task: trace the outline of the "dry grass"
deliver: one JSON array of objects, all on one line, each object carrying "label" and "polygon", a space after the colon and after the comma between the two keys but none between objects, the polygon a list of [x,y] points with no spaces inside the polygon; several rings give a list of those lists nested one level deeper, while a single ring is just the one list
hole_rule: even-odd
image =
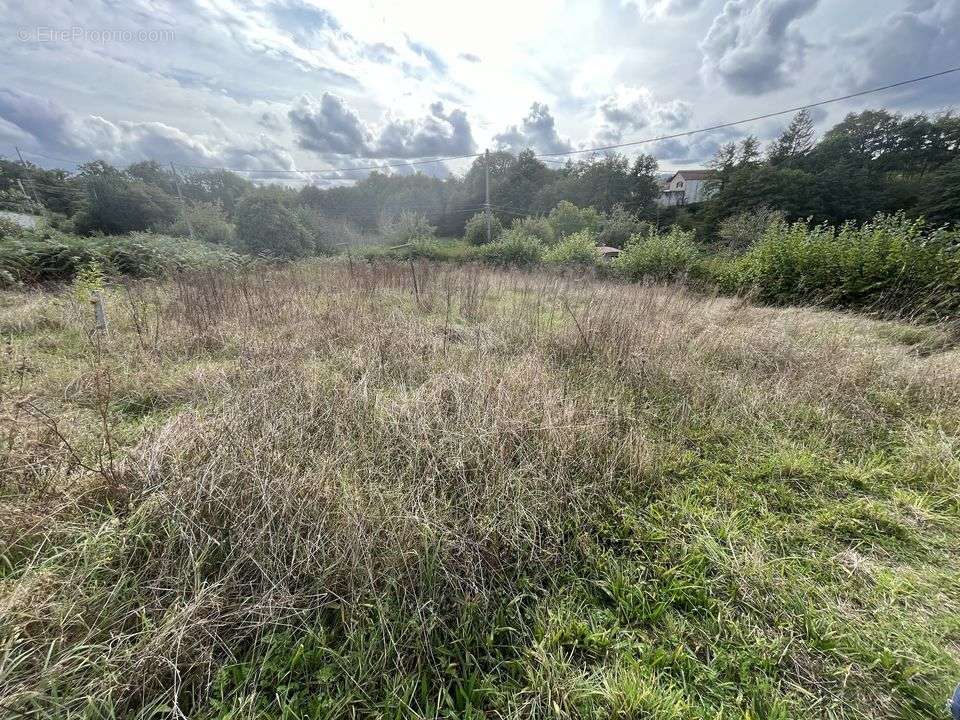
[{"label": "dry grass", "polygon": [[925,330],[809,310],[757,308],[735,300],[696,296],[677,286],[625,286],[555,276],[436,266],[321,263],[250,275],[203,273],[109,291],[110,337],[88,337],[88,309],[69,292],[4,294],[0,322],[8,339],[2,375],[2,548],[0,693],[11,712],[39,716],[347,716],[671,717],[724,715],[873,717],[922,716],[948,688],[960,637],[958,584],[960,365],[947,328]]}]

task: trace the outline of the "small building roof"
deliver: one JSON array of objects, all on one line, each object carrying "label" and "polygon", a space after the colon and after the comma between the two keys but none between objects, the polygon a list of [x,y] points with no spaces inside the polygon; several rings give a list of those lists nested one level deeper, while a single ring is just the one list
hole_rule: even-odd
[{"label": "small building roof", "polygon": [[602,255],[619,254],[621,253],[621,249],[609,246],[598,246],[597,251]]},{"label": "small building roof", "polygon": [[692,169],[688,170],[678,170],[669,178],[668,182],[673,180],[677,175],[681,176],[685,180],[702,180],[706,178],[710,171],[705,169]]}]

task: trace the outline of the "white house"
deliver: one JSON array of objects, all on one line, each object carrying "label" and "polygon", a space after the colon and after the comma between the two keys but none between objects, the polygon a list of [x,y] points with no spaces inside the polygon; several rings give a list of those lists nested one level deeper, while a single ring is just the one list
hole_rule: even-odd
[{"label": "white house", "polygon": [[704,183],[710,171],[699,169],[697,170],[679,170],[663,183],[660,196],[657,201],[661,206],[675,206],[696,203],[706,199],[707,195]]}]

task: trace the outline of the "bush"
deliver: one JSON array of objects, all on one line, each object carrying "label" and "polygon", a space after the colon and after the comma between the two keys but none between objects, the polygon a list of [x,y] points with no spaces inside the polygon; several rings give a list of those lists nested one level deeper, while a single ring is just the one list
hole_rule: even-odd
[{"label": "bush", "polygon": [[170,235],[182,237],[189,237],[190,224],[192,226],[196,239],[204,242],[228,246],[233,246],[236,241],[236,227],[228,221],[221,205],[217,203],[205,202],[199,202],[188,208],[187,215],[190,221],[189,226],[181,213],[177,220],[170,226],[168,231]]},{"label": "bush", "polygon": [[754,248],[735,260],[713,267],[713,274],[722,288],[729,291],[749,290],[760,300],[782,304],[817,303],[843,308],[861,308],[893,314],[908,314],[936,319],[956,316],[960,310],[960,255],[948,232],[927,233],[922,220],[911,220],[899,213],[892,216],[881,215],[859,227],[848,223],[838,230],[825,225],[810,228],[803,222],[770,224]]},{"label": "bush", "polygon": [[537,239],[545,246],[551,246],[555,244],[557,237],[548,219],[542,216],[529,216],[514,219],[511,225],[511,231],[518,232],[528,237],[533,237]]},{"label": "bush", "polygon": [[280,190],[269,188],[255,191],[244,197],[239,203],[237,209],[237,237],[239,248],[252,254],[294,258],[303,257],[311,254],[316,250],[314,239],[298,215],[286,203],[286,199]]},{"label": "bush", "polygon": [[575,265],[593,265],[599,258],[595,237],[587,231],[582,231],[568,236],[555,246],[547,250],[543,257],[544,261],[552,264]]},{"label": "bush", "polygon": [[90,177],[86,180],[87,200],[83,209],[75,218],[76,228],[81,233],[101,232],[107,234],[119,234],[159,227],[168,227],[176,220],[179,210],[176,200],[159,188],[114,172]]},{"label": "bush", "polygon": [[666,233],[660,234],[636,235],[629,240],[623,252],[614,262],[614,267],[622,272],[628,278],[634,280],[647,276],[663,279],[674,278],[688,274],[695,266],[700,256],[700,251],[694,239],[694,233],[674,226]]},{"label": "bush", "polygon": [[585,230],[596,232],[599,222],[599,215],[594,207],[579,208],[574,204],[568,201],[561,201],[550,213],[548,219],[557,239]]},{"label": "bush", "polygon": [[647,235],[651,229],[649,225],[630,213],[622,205],[616,204],[609,213],[601,214],[599,222],[599,231],[597,235],[597,241],[599,245],[621,248],[626,244],[629,239],[635,235]]},{"label": "bush", "polygon": [[722,250],[735,253],[744,251],[756,244],[763,235],[769,225],[776,223],[781,223],[785,220],[781,212],[765,206],[761,206],[752,211],[741,213],[728,217],[720,222],[718,230],[718,235],[721,241],[719,245]]},{"label": "bush", "polygon": [[420,213],[405,210],[388,222],[383,230],[386,237],[391,241],[398,244],[426,240],[434,237],[436,228],[428,223],[426,216]]},{"label": "bush", "polygon": [[537,238],[524,235],[518,232],[505,233],[503,238],[495,242],[484,245],[480,250],[480,257],[489,264],[501,266],[527,267],[539,263],[542,259],[544,248]]},{"label": "bush", "polygon": [[[465,224],[464,238],[470,245],[482,245],[487,243],[486,214],[481,212],[471,216]],[[496,215],[491,213],[491,237],[494,242],[498,240],[503,232],[503,226],[499,219]]]},{"label": "bush", "polygon": [[71,280],[86,267],[97,266],[110,275],[124,275],[136,277],[157,277],[173,272],[192,269],[234,267],[242,263],[242,257],[223,247],[146,232],[133,233],[126,236],[104,236],[82,237],[50,230],[43,232],[29,233],[0,245],[0,275],[16,283],[35,283]]},{"label": "bush", "polygon": [[360,250],[360,257],[370,260],[382,259],[405,260],[409,258],[439,261],[464,262],[472,261],[477,259],[479,249],[462,241],[443,241],[435,239],[426,239],[412,242],[401,247],[370,246]]}]

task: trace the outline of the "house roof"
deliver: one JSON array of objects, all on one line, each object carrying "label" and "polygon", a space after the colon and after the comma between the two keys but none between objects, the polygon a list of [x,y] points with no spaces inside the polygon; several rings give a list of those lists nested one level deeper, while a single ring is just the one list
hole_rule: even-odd
[{"label": "house roof", "polygon": [[684,180],[701,180],[705,179],[710,171],[705,169],[692,169],[690,170],[679,170],[670,177],[671,180],[678,175],[682,176]]}]

